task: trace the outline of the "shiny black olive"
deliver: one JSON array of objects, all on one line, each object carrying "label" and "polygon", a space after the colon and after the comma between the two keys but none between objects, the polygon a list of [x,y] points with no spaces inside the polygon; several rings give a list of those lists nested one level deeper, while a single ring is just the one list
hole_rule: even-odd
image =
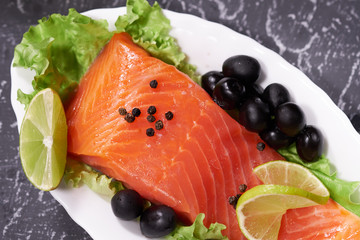
[{"label": "shiny black olive", "polygon": [[294,140],[294,138],[290,137],[287,136],[283,133],[277,128],[276,127],[274,128],[268,129],[260,133],[260,136],[270,147],[275,149],[276,150],[285,147],[289,146]]},{"label": "shiny black olive", "polygon": [[149,238],[159,238],[167,235],[175,229],[176,225],[176,217],[175,213],[173,209],[167,206],[163,205],[154,205],[144,211],[140,218],[140,228],[143,235]]},{"label": "shiny black olive", "polygon": [[115,216],[116,216],[124,220],[131,220],[136,218],[141,215],[142,211],[143,213],[144,202],[143,198],[135,191],[130,189],[126,189],[116,193],[112,198],[111,201],[111,206]]},{"label": "shiny black olive", "polygon": [[233,109],[240,104],[245,101],[246,97],[246,91],[245,86],[241,84],[239,80],[234,78],[224,77],[226,78],[221,79],[216,85],[213,94],[213,98],[216,103],[221,107],[226,110],[230,110]]},{"label": "shiny black olive", "polygon": [[305,117],[303,112],[299,106],[294,103],[289,102],[279,105],[275,110],[275,119],[276,125],[279,129],[281,131],[287,135],[288,136],[293,137],[295,136],[304,128],[305,124]]},{"label": "shiny black olive", "polygon": [[204,90],[212,97],[212,96],[215,86],[224,76],[221,72],[215,71],[211,71],[209,72],[208,72],[201,77],[201,85]]},{"label": "shiny black olive", "polygon": [[258,61],[254,58],[249,56],[243,55],[237,55],[229,58],[225,60],[222,67],[223,73],[225,77],[232,77],[237,78],[247,85],[254,83],[259,77],[260,73],[260,65]]},{"label": "shiny black olive", "polygon": [[312,126],[308,125],[301,132],[297,137],[296,143],[296,147],[298,155],[306,162],[312,162],[316,161],[320,157],[322,153],[323,143],[323,138],[321,132],[316,128]]},{"label": "shiny black olive", "polygon": [[290,100],[290,96],[288,90],[282,85],[277,83],[273,83],[273,84],[268,85],[265,89],[262,95],[262,99],[269,104],[271,110],[273,110],[278,106],[283,103],[291,101]]},{"label": "shiny black olive", "polygon": [[360,133],[360,114],[354,114],[356,115],[352,116],[351,121],[352,124],[357,132]]},{"label": "shiny black olive", "polygon": [[239,109],[239,123],[243,125],[247,130],[258,133],[263,131],[268,128],[269,125],[271,120],[270,117],[270,111],[268,105],[265,103],[259,98],[249,98]]},{"label": "shiny black olive", "polygon": [[247,97],[249,98],[253,97],[257,97],[261,98],[263,93],[263,90],[261,86],[255,83],[253,84],[244,86],[246,87]]}]

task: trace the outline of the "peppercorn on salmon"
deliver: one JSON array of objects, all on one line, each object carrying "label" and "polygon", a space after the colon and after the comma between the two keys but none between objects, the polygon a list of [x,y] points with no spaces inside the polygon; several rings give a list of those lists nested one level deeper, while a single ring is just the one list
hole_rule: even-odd
[{"label": "peppercorn on salmon", "polygon": [[[223,232],[231,239],[244,239],[238,225],[235,210],[229,203],[229,197],[237,195],[241,184],[245,184],[250,188],[261,183],[251,171],[254,167],[271,160],[283,159],[277,152],[267,146],[261,151],[256,148],[258,143],[262,142],[258,135],[247,131],[212,101],[206,92],[189,78],[174,67],[152,57],[144,50],[132,42],[131,38],[126,32],[114,35],[83,78],[75,95],[66,112],[68,123],[68,150],[70,154],[108,175],[123,182],[138,192],[145,198],[155,203],[165,204],[173,208],[185,223],[191,223],[199,213],[206,213],[205,225],[215,222],[224,223],[228,228]],[[349,236],[356,237],[342,239],[356,239],[360,237],[360,219],[330,200],[327,205],[302,209],[292,210],[284,217],[280,235],[282,239],[315,239],[308,232],[317,220],[322,222],[317,225],[319,239],[326,239],[327,234],[324,229],[335,238],[344,232]],[[292,222],[303,222],[302,213],[307,213],[303,234],[294,235]],[[130,114],[133,108],[138,108],[141,114],[135,117]],[[337,226],[330,225],[333,217],[339,220]],[[161,128],[154,126],[161,119]],[[155,87],[153,80],[157,83]]]}]

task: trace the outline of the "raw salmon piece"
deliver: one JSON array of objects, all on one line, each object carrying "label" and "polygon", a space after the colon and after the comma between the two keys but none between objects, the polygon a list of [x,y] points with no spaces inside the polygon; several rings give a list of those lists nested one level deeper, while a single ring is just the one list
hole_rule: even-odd
[{"label": "raw salmon piece", "polygon": [[[252,172],[253,168],[268,161],[283,159],[277,152],[267,146],[261,152],[255,147],[261,140],[258,135],[247,131],[212,101],[208,94],[184,74],[173,67],[151,56],[141,48],[133,43],[130,36],[125,33],[115,34],[100,54],[81,81],[77,93],[67,109],[69,154],[100,170],[107,175],[124,182],[128,186],[136,190],[145,198],[155,203],[165,204],[173,208],[185,223],[191,224],[199,213],[206,213],[205,225],[215,222],[224,223],[228,228],[223,232],[231,239],[244,239],[238,226],[235,210],[228,202],[228,198],[239,193],[239,184],[246,184],[250,187],[261,184]],[[332,214],[337,216],[336,224],[317,224],[319,234],[329,234],[346,239],[347,236],[357,236],[359,219],[340,207],[335,203],[331,202],[324,206],[289,211],[284,218],[281,233],[281,239],[298,239],[291,229],[295,229],[297,223],[301,223],[303,233],[315,232],[312,227],[313,223],[319,221]],[[157,120],[163,120],[164,128],[156,131],[153,137],[146,136],[146,128],[154,128],[154,124],[146,121],[148,106],[155,106],[157,111],[154,115]],[[129,113],[135,106],[143,112],[130,124],[118,112],[119,107],[125,107]],[[164,114],[171,110],[175,117],[171,120],[166,120]],[[149,86],[150,80],[158,80],[158,87],[154,89]],[[306,222],[301,220],[306,213]],[[341,229],[349,229],[344,234]],[[354,228],[346,228],[349,224]],[[352,220],[347,221],[349,215]]]},{"label": "raw salmon piece", "polygon": [[306,208],[289,210],[283,218],[281,228],[279,234],[279,239],[317,240],[321,240],[325,239],[330,240],[356,240],[360,239],[360,224],[359,217],[348,211],[332,200],[331,200],[325,205],[320,205]]}]

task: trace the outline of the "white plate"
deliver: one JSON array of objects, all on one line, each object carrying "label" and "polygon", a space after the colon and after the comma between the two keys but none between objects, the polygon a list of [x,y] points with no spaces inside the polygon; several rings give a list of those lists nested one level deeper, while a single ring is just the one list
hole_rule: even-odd
[{"label": "white plate", "polygon": [[[219,24],[213,23],[191,15],[177,13],[164,10],[165,14],[171,21],[173,28],[171,34],[176,37],[182,49],[189,57],[190,62],[197,65],[199,73],[204,73],[211,70],[221,70],[222,62],[231,55],[244,54],[252,56],[259,60],[262,68],[261,86],[265,86],[273,82],[278,82],[287,87],[293,99],[306,113],[307,123],[316,125],[323,133],[325,140],[325,153],[337,170],[339,177],[348,180],[360,180],[359,174],[360,170],[360,136],[354,129],[346,116],[332,101],[329,97],[300,71],[287,62],[279,55],[249,38]],[[108,199],[104,199],[85,187],[78,189],[68,188],[62,184],[59,188],[50,193],[61,203],[73,219],[80,225],[95,239],[144,239],[140,232],[138,223],[119,221],[113,215]],[[18,122],[21,123],[24,113],[24,107],[16,101],[16,92],[19,87],[26,91],[31,92],[31,80],[33,75],[30,71],[11,67],[12,86],[11,93],[11,100]],[[122,7],[113,9],[96,9],[83,14],[96,19],[107,19],[111,30],[115,29],[113,25],[119,15],[125,14],[126,9]]]}]

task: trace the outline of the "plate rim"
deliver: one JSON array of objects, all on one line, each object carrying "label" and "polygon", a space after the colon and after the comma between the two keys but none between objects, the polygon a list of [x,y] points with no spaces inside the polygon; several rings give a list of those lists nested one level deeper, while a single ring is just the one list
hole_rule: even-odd
[{"label": "plate rim", "polygon": [[[326,92],[319,87],[304,73],[299,69],[288,62],[280,55],[276,52],[262,45],[255,40],[230,28],[219,23],[210,21],[191,14],[175,12],[170,10],[163,9],[164,14],[172,21],[171,18],[175,16],[179,18],[188,18],[194,21],[207,24],[214,28],[227,32],[230,34],[235,34],[239,37],[243,38],[250,42],[262,51],[269,53],[281,64],[285,67],[299,75],[304,79],[303,85],[304,83],[313,91],[320,95],[318,96],[338,116],[346,132],[351,135],[352,139],[357,142],[360,147],[360,136],[355,129],[346,115],[334,102],[326,93]],[[61,204],[73,220],[79,225],[94,239],[98,239],[98,234],[96,230],[87,227],[79,217],[75,213],[71,211],[71,207],[65,202],[59,193],[63,190],[61,188],[50,192],[53,197]],[[18,132],[21,126],[20,122],[18,119],[18,115],[15,110],[14,103],[16,100],[13,95],[14,91],[16,93],[15,87],[13,84],[14,69],[12,60],[10,68],[11,76],[11,103],[17,119],[18,125]],[[101,8],[93,9],[83,12],[84,15],[90,15],[100,11],[115,11],[119,10],[120,12],[126,10],[125,6],[121,7],[111,8]],[[145,237],[141,238],[145,240]],[[87,189],[86,191],[91,191]]]}]

